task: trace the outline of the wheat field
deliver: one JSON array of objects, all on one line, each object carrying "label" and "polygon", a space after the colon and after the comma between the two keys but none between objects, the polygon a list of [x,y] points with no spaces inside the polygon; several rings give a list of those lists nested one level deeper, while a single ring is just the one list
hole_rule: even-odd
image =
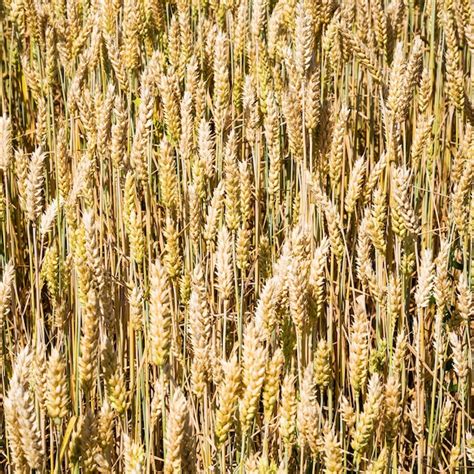
[{"label": "wheat field", "polygon": [[0,472],[145,473],[437,473],[474,472],[474,394],[471,390],[474,268],[474,87],[474,5],[465,0],[0,0]]}]

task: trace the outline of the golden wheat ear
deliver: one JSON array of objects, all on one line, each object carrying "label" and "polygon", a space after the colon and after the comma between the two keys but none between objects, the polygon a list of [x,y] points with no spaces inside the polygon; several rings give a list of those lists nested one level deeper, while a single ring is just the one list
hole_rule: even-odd
[{"label": "golden wheat ear", "polygon": [[312,472],[470,472],[474,470],[471,361],[474,275],[474,109],[470,76],[474,46],[474,10],[470,0],[415,1],[395,0],[98,0],[5,0],[0,7],[0,375],[4,389],[0,395],[0,472],[230,473],[277,474]]}]

